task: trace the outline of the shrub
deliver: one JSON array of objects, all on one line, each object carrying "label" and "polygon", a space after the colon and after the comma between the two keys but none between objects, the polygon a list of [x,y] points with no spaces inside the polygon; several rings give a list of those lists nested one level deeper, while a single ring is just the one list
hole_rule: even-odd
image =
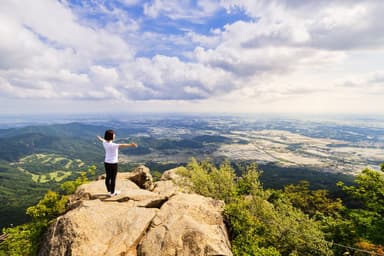
[{"label": "shrub", "polygon": [[264,190],[259,180],[260,173],[255,163],[247,166],[242,176],[237,178],[229,163],[225,162],[217,169],[212,163],[205,161],[199,163],[193,158],[185,170],[181,171],[180,174],[190,179],[190,182],[185,184],[192,190],[202,195],[224,200],[226,204],[224,213],[227,221],[234,255],[333,255],[328,244],[324,239],[324,235],[320,229],[319,223],[312,220],[300,210],[293,207],[288,199],[284,200],[284,197],[275,200],[271,203],[267,201],[271,193]]},{"label": "shrub", "polygon": [[223,200],[228,203],[237,193],[237,188],[235,182],[236,175],[228,162],[224,162],[224,163],[220,165],[219,169],[214,166],[213,164],[208,161],[204,161],[199,164],[193,157],[192,159],[186,168],[182,168],[177,172],[185,177],[189,178],[191,182],[184,182],[182,185],[186,186],[191,190],[197,193],[205,196]]},{"label": "shrub", "polygon": [[87,175],[95,175],[95,171],[96,167],[93,166],[88,169],[88,172],[82,172],[76,180],[63,183],[61,187],[63,194],[52,191],[49,190],[39,202],[34,206],[29,207],[26,212],[26,213],[32,217],[32,222],[14,227],[3,229],[3,233],[8,235],[7,239],[0,244],[0,255],[14,256],[25,255],[37,255],[41,241],[42,235],[48,227],[55,219],[57,217],[65,212],[67,204],[69,198],[68,194],[73,193],[79,185],[86,183],[88,180]]}]

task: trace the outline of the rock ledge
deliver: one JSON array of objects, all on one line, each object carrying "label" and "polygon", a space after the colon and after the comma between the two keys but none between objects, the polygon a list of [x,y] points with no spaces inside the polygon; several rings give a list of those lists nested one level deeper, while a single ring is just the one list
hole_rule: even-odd
[{"label": "rock ledge", "polygon": [[224,202],[194,194],[185,193],[173,182],[179,178],[175,169],[167,171],[160,181],[153,182],[149,169],[144,166],[140,166],[132,172],[118,174],[116,188],[122,192],[119,196],[109,197],[105,190],[104,180],[102,179],[80,186],[73,197],[70,209],[65,215],[59,217],[50,227],[42,245],[39,255],[43,256],[54,255],[121,255],[160,255],[232,255],[227,232],[222,215],[224,206]]}]

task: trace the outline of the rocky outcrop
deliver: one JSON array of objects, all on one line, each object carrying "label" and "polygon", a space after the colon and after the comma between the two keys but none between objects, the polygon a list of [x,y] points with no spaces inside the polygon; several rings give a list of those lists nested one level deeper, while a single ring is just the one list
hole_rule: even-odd
[{"label": "rocky outcrop", "polygon": [[[226,229],[222,215],[224,205],[222,201],[204,197],[200,195],[183,193],[181,188],[176,185],[175,180],[180,178],[174,169],[164,174],[161,181],[153,183],[148,168],[139,167],[134,173],[119,173],[117,180],[117,189],[121,190],[121,194],[110,198],[105,190],[104,180],[95,181],[79,187],[71,202],[71,210],[64,215],[59,217],[51,226],[43,242],[39,255],[145,255],[149,256],[156,255],[232,255]],[[133,180],[141,184],[153,184],[146,186],[148,190],[132,181]],[[130,179],[135,176],[140,178]]]},{"label": "rocky outcrop", "polygon": [[138,255],[226,255],[230,255],[229,244],[225,228],[221,214],[221,210],[224,205],[222,202],[198,195],[184,194],[178,194],[169,199],[162,207],[156,215],[151,224],[151,228],[147,233],[145,237],[139,245]]},{"label": "rocky outcrop", "polygon": [[[118,177],[121,179],[125,180],[129,180],[133,181],[136,185],[143,189],[149,190],[153,190],[154,186],[152,174],[151,176],[150,171],[146,166],[141,165],[131,172],[125,173],[118,173]],[[101,179],[105,179],[105,174],[99,177],[99,181]]]},{"label": "rocky outcrop", "polygon": [[154,187],[152,175],[151,176],[149,168],[143,166],[139,166],[132,172],[132,176],[129,179],[138,185],[140,188],[149,190],[153,190]]},{"label": "rocky outcrop", "polygon": [[183,187],[180,187],[179,184],[185,184],[186,182],[185,178],[184,178],[177,174],[178,169],[182,168],[184,167],[179,167],[181,168],[177,168],[169,170],[164,172],[160,180],[160,181],[154,183],[154,187],[153,192],[155,192],[161,195],[170,196],[171,196],[177,193],[182,192],[187,193],[187,189]]}]

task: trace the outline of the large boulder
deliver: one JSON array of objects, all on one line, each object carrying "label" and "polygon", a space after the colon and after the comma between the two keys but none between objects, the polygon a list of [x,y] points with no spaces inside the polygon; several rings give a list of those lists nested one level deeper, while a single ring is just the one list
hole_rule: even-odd
[{"label": "large boulder", "polygon": [[126,177],[131,177],[129,173],[121,173],[118,177],[116,181],[116,190],[120,190],[120,194],[116,196],[110,197],[109,193],[106,191],[105,180],[99,180],[86,184],[81,185],[77,190],[72,200],[72,204],[76,206],[79,200],[81,201],[83,199],[88,200],[99,199],[106,202],[128,202],[129,200],[131,206],[144,207],[160,208],[161,204],[168,198],[166,195],[163,195],[139,188],[140,187]]},{"label": "large boulder", "polygon": [[161,177],[160,181],[155,182],[153,192],[169,197],[179,192],[187,192],[188,190],[183,187],[183,184],[187,184],[188,182],[186,178],[178,174],[178,173],[183,167],[179,167],[177,168],[171,169],[164,172]]},{"label": "large boulder", "polygon": [[[106,188],[105,182],[106,181],[101,179],[96,181],[79,186],[76,191],[75,196],[80,199],[102,199],[109,198],[109,194]],[[116,178],[116,184],[115,189],[124,192],[134,190],[138,190],[139,188],[135,183],[127,179]]]},{"label": "large boulder", "polygon": [[[130,172],[118,172],[117,175],[117,180],[130,180],[136,184],[139,187],[143,189],[149,190],[153,190],[154,187],[153,178],[150,172],[149,168],[143,165],[140,165],[132,171]],[[107,174],[103,174],[98,177],[98,180],[105,180]]]},{"label": "large boulder", "polygon": [[140,188],[149,190],[153,190],[154,186],[153,182],[153,178],[150,172],[149,168],[143,165],[139,165],[132,173],[131,171],[131,176],[128,178],[132,181],[137,184]]},{"label": "large boulder", "polygon": [[45,256],[54,255],[90,255],[94,256],[103,255],[136,255],[136,248],[158,210],[153,208],[146,208],[132,207],[128,204],[124,204],[113,202],[106,203],[99,200],[83,201],[82,205],[62,216],[58,218],[55,224],[50,227],[49,233],[47,238],[44,242],[39,255]]},{"label": "large boulder", "polygon": [[184,167],[179,167],[175,168],[168,170],[162,173],[161,180],[164,181],[168,180],[172,180],[176,182],[180,181],[183,178],[177,173]]},{"label": "large boulder", "polygon": [[152,191],[143,189],[129,179],[132,173],[118,173],[116,189],[121,190],[121,195],[110,197],[106,191],[104,180],[99,180],[80,186],[72,197],[70,210],[65,214],[61,216],[51,225],[43,242],[39,255],[70,255],[74,256],[91,255],[148,255],[232,255],[228,238],[222,215],[224,202],[194,194],[182,194],[171,178],[159,181],[156,188]]},{"label": "large boulder", "polygon": [[161,208],[152,222],[151,228],[145,236],[139,246],[138,255],[198,255],[232,255],[225,225],[223,220],[222,213],[224,205],[222,201],[216,200],[198,195],[186,194],[178,194],[168,200]]}]

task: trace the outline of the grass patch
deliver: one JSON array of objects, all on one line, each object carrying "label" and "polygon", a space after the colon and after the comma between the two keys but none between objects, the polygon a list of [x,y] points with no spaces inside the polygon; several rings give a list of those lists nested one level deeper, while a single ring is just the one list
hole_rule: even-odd
[{"label": "grass patch", "polygon": [[54,164],[59,162],[60,161],[64,161],[62,162],[67,161],[71,161],[69,159],[62,157],[55,157],[51,162]]},{"label": "grass patch", "polygon": [[56,171],[41,175],[36,175],[38,176],[35,182],[44,183],[48,183],[46,182],[53,181],[60,182],[65,179],[72,175],[72,172],[70,171]]},{"label": "grass patch", "polygon": [[71,161],[70,159],[64,167],[64,169],[70,169],[73,163],[72,159]]},{"label": "grass patch", "polygon": [[79,159],[75,159],[73,160],[60,155],[52,154],[44,154],[40,153],[26,156],[22,158],[17,162],[11,164],[14,166],[21,172],[29,175],[32,181],[36,183],[46,183],[52,181],[56,182],[60,182],[71,176],[75,172],[80,172],[80,169],[85,167],[85,163]]}]

